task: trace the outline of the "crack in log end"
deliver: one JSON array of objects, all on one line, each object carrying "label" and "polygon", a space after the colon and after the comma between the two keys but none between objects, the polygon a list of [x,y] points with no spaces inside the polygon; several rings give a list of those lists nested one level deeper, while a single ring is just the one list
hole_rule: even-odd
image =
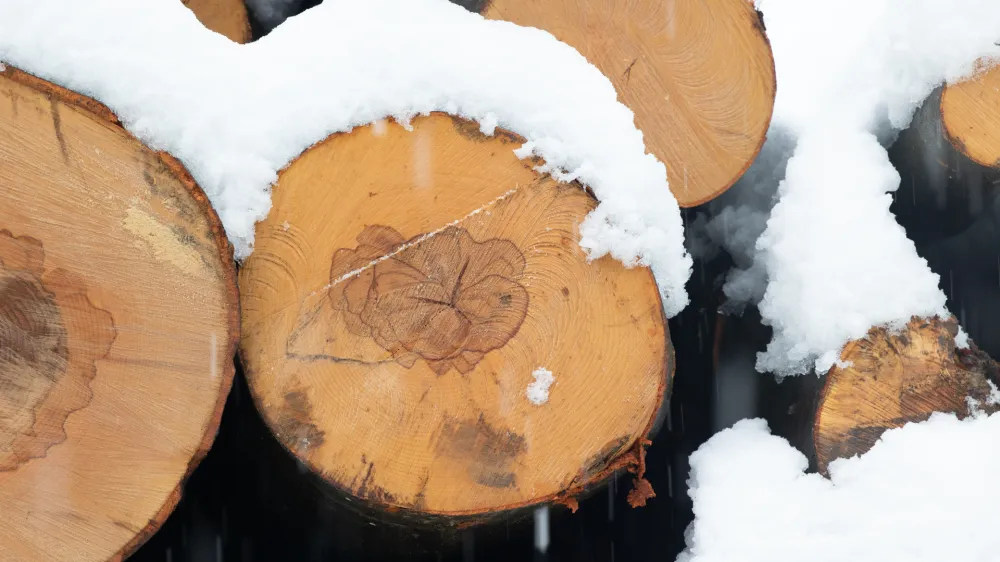
[{"label": "crack in log end", "polygon": [[625,85],[629,85],[628,84],[630,80],[631,74],[633,68],[637,62],[639,57],[635,57],[630,63],[625,70],[622,75]]},{"label": "crack in log end", "polygon": [[[13,117],[16,118],[19,116],[19,101],[28,101],[28,99],[13,89],[3,88],[0,93],[0,97],[10,100],[11,106],[11,112]],[[4,72],[0,71],[0,76],[2,76]]]},{"label": "crack in log end", "polygon": [[486,421],[481,413],[476,423],[448,418],[443,425],[438,449],[440,453],[460,462],[468,464],[468,474],[476,483],[493,488],[516,488],[516,474],[511,470],[517,458],[527,452],[527,445],[524,437],[508,429],[497,429]]},{"label": "crack in log end", "polygon": [[472,12],[480,14],[484,14],[492,4],[492,0],[450,0],[452,3],[462,7]]},{"label": "crack in log end", "polygon": [[305,392],[301,391],[292,391],[285,394],[283,405],[276,424],[276,432],[279,436],[290,448],[299,453],[308,453],[325,443],[325,433],[312,422],[311,405]]},{"label": "crack in log end", "polygon": [[46,457],[48,449],[66,439],[65,424],[70,414],[87,406],[92,398],[90,382],[97,374],[96,362],[108,355],[116,334],[111,314],[94,306],[86,296],[87,291],[82,279],[62,269],[46,270],[43,242],[29,237],[14,237],[8,230],[0,230],[0,471],[15,470],[29,459]]},{"label": "crack in log end", "polygon": [[35,91],[43,94],[64,104],[79,108],[113,125],[120,126],[120,122],[112,111],[102,104],[90,98],[71,91],[8,65],[0,69],[0,76]]},{"label": "crack in log end", "polygon": [[55,99],[50,97],[49,102],[50,100],[51,113],[55,134],[64,163],[69,163],[69,155],[66,140],[62,130],[61,117],[60,112],[58,107],[58,103]]},{"label": "crack in log end", "polygon": [[429,473],[425,473],[422,479],[418,493],[414,496],[414,500],[411,506],[411,508],[418,511],[422,511],[427,508],[426,501],[426,491],[429,480]]},{"label": "crack in log end", "polygon": [[463,137],[476,142],[485,142],[492,139],[496,139],[500,140],[502,144],[523,144],[527,141],[522,137],[511,132],[496,127],[493,136],[484,134],[481,129],[479,123],[458,117],[449,115],[457,132]]},{"label": "crack in log end", "polygon": [[[373,462],[367,462],[366,471],[360,485],[354,493],[359,497],[385,506],[396,507],[400,505],[396,496],[388,491],[384,488],[373,483],[375,472]],[[362,463],[366,462],[365,456],[362,456]]]},{"label": "crack in log end", "polygon": [[121,528],[125,530],[134,535],[141,530],[125,522],[116,519],[112,519],[112,523],[116,526]]}]

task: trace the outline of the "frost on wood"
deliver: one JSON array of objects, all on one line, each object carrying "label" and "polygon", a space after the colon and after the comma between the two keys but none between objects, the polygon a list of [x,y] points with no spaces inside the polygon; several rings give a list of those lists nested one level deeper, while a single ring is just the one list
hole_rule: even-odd
[{"label": "frost on wood", "polygon": [[678,562],[803,562],[883,562],[889,560],[924,562],[948,560],[995,560],[1000,549],[1000,534],[996,533],[998,488],[990,485],[1000,467],[1000,414],[970,417],[960,421],[953,415],[936,413],[928,421],[887,431],[866,455],[832,462],[829,480],[816,473],[806,473],[807,459],[784,440],[770,434],[764,420],[745,420],[713,437],[691,456],[690,491],[697,519],[686,531],[687,550],[678,558]]},{"label": "frost on wood", "polygon": [[[971,72],[978,57],[1000,53],[994,42],[1000,35],[1000,4],[981,0],[961,0],[946,3],[933,0],[851,0],[834,4],[799,0],[759,0],[775,59],[778,87],[771,130],[789,134],[797,140],[764,231],[752,246],[752,254],[736,264],[754,275],[729,278],[727,297],[755,301],[762,278],[768,281],[759,303],[763,321],[774,328],[773,342],[758,359],[758,370],[786,375],[829,370],[846,342],[863,337],[872,326],[902,324],[912,317],[945,314],[945,297],[938,288],[938,281],[890,213],[891,194],[898,186],[899,176],[891,166],[884,147],[898,130],[906,127],[918,104],[940,83]],[[773,150],[767,146],[783,139],[770,137],[763,153]],[[734,252],[751,247],[744,241]]]},{"label": "frost on wood", "polygon": [[534,382],[530,383],[527,388],[527,396],[529,401],[536,406],[547,403],[549,398],[549,388],[554,382],[554,377],[552,372],[540,366],[531,373],[534,378]]},{"label": "frost on wood", "polygon": [[618,101],[612,83],[576,51],[542,31],[499,21],[488,21],[444,0],[329,0],[282,25],[266,37],[248,46],[235,45],[203,29],[192,13],[176,0],[96,0],[83,4],[61,0],[7,0],[0,4],[0,59],[106,103],[140,140],[180,158],[210,197],[241,260],[252,251],[254,225],[270,211],[270,188],[279,170],[307,148],[331,134],[391,116],[405,123],[417,114],[441,111],[481,121],[486,134],[499,125],[528,139],[516,153],[521,159],[539,155],[546,163],[539,169],[563,181],[577,180],[591,188],[601,203],[580,226],[580,244],[592,259],[610,255],[628,265],[650,265],[663,294],[665,312],[672,317],[688,303],[684,288],[692,263],[684,248],[680,211],[668,188],[665,166],[645,151],[642,134],[635,128],[632,112]]}]

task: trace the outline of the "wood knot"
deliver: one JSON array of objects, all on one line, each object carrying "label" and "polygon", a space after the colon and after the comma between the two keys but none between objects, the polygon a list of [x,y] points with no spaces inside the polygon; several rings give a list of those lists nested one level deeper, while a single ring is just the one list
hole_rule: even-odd
[{"label": "wood knot", "polygon": [[409,369],[421,359],[440,377],[453,368],[463,374],[471,372],[488,352],[501,348],[517,333],[526,315],[529,302],[528,291],[516,280],[522,275],[526,263],[523,254],[511,241],[497,238],[478,242],[463,228],[449,227],[439,232],[406,239],[393,228],[376,225],[367,227],[357,237],[358,247],[339,249],[333,256],[329,294],[333,307],[341,312],[349,333],[370,338],[391,354],[394,360]]}]

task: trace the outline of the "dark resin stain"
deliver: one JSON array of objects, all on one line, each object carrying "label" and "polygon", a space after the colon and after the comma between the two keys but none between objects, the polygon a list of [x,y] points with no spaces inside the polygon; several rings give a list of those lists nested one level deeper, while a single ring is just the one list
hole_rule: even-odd
[{"label": "dark resin stain", "polygon": [[276,423],[276,431],[290,447],[299,452],[307,452],[325,443],[325,433],[312,423],[311,406],[305,393],[301,391],[292,391],[286,393],[283,407]]},{"label": "dark resin stain", "polygon": [[58,307],[53,298],[35,278],[28,274],[0,269],[0,384],[5,396],[18,396],[18,390],[24,390],[30,381],[18,380],[18,374],[30,373],[33,377],[41,377],[49,383],[55,383],[65,370],[68,361],[67,336]]},{"label": "dark resin stain", "polygon": [[461,462],[468,463],[469,476],[479,484],[495,488],[511,488],[516,486],[516,476],[512,469],[516,458],[527,451],[527,445],[523,436],[507,429],[498,429],[486,422],[482,413],[476,422],[451,419],[445,421],[439,441],[439,452]]},{"label": "dark resin stain", "polygon": [[583,464],[581,471],[584,480],[589,478],[601,472],[624,450],[631,440],[630,436],[623,436],[609,442],[597,453],[586,460]]},{"label": "dark resin stain", "polygon": [[97,374],[96,362],[107,355],[115,338],[114,318],[106,311],[98,309],[89,301],[83,279],[63,269],[46,270],[45,252],[41,241],[27,236],[15,237],[7,230],[0,230],[0,471],[14,470],[31,459],[45,457],[48,449],[66,439],[65,422],[70,414],[87,406],[92,399],[89,383]]}]

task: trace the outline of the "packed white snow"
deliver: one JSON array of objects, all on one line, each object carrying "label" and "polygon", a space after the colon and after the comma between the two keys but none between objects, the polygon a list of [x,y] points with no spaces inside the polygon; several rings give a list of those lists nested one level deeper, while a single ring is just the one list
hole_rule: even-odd
[{"label": "packed white snow", "polygon": [[890,163],[883,143],[892,139],[892,131],[906,127],[915,109],[940,83],[970,74],[979,57],[1000,55],[1000,2],[989,0],[847,0],[832,3],[815,0],[758,0],[775,58],[778,88],[772,127],[780,127],[798,138],[766,227],[755,246],[756,258],[766,271],[767,285],[759,306],[764,322],[774,327],[773,341],[758,359],[758,370],[785,375],[829,370],[847,341],[865,336],[870,327],[905,322],[912,317],[948,314],[938,280],[890,213],[891,193],[898,187],[899,176]]},{"label": "packed white snow", "polygon": [[962,327],[959,327],[954,339],[956,347],[960,349],[967,349],[970,347],[969,336]]},{"label": "packed white snow", "polygon": [[745,420],[713,437],[691,456],[690,494],[697,519],[686,531],[687,548],[677,562],[887,562],[996,561],[1000,556],[1000,511],[996,510],[1000,489],[995,483],[1000,466],[1000,414],[958,420],[953,414],[934,414],[928,421],[888,431],[870,452],[860,457],[835,461],[829,468],[830,478],[806,473],[807,458],[781,438],[771,435],[764,420]]},{"label": "packed white snow", "polygon": [[549,399],[549,389],[555,380],[552,372],[544,367],[539,367],[532,372],[532,376],[534,377],[534,381],[528,385],[526,393],[528,400],[533,404],[537,406],[547,403]]},{"label": "packed white snow", "polygon": [[170,152],[187,166],[217,209],[241,260],[252,252],[254,226],[270,209],[269,189],[278,171],[309,146],[331,134],[391,116],[405,123],[417,114],[440,111],[480,121],[486,134],[496,125],[523,135],[528,142],[515,153],[522,158],[537,154],[547,162],[543,170],[564,181],[578,180],[591,188],[601,203],[580,225],[580,244],[592,259],[609,254],[627,265],[649,265],[655,274],[668,316],[676,315],[688,302],[684,288],[692,263],[684,248],[680,211],[668,188],[665,165],[646,153],[642,135],[635,127],[632,112],[618,101],[612,83],[576,51],[544,31],[485,19],[445,0],[330,0],[289,20],[258,42],[240,46],[204,29],[178,0],[5,0],[0,3],[0,60],[100,100],[116,113],[127,128],[152,147]]}]

